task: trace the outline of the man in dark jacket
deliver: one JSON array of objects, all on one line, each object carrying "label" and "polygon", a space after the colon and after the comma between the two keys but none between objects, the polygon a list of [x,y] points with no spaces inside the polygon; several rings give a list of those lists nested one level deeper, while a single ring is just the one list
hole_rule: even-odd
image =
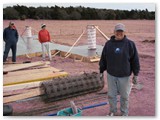
[{"label": "man in dark jacket", "polygon": [[137,78],[140,68],[139,59],[136,47],[134,42],[128,39],[125,34],[125,25],[124,25],[120,23],[116,25],[114,30],[114,34],[108,42],[106,42],[105,46],[104,46],[99,64],[100,68],[100,76],[101,80],[103,77],[103,73],[106,69],[107,73],[108,93],[108,98],[110,106],[110,111],[109,116],[113,116],[117,114],[117,96],[119,93],[120,97],[120,105],[121,115],[126,116],[128,116],[129,95],[130,94],[131,86],[130,80],[129,78],[132,73],[134,74],[132,81],[134,85],[135,84],[137,83]]},{"label": "man in dark jacket", "polygon": [[13,22],[10,22],[8,27],[4,29],[3,35],[3,39],[5,43],[5,48],[3,58],[3,62],[6,62],[6,60],[8,56],[10,49],[12,50],[12,62],[16,62],[16,53],[17,47],[18,37],[18,33],[15,27]]}]

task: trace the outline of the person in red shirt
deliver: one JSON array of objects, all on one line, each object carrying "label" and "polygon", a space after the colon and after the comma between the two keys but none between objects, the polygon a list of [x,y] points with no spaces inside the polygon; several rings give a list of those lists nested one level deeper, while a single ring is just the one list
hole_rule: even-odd
[{"label": "person in red shirt", "polygon": [[48,54],[50,62],[52,59],[51,52],[49,47],[49,43],[51,42],[50,38],[50,34],[49,33],[46,29],[46,25],[44,24],[42,24],[41,27],[43,29],[40,30],[38,36],[40,44],[41,42],[42,50],[42,58],[44,62],[45,60],[45,49],[46,49]]}]

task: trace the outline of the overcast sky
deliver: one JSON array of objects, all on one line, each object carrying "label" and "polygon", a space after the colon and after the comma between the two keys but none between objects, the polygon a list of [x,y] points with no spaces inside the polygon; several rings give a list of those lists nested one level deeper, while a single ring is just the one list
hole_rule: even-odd
[{"label": "overcast sky", "polygon": [[[80,6],[80,5],[85,7],[98,8],[113,9],[128,10],[134,9],[135,11],[135,9],[142,10],[148,9],[148,11],[155,11],[156,4],[152,3],[17,3],[20,5],[24,5],[28,7],[31,6],[36,7],[43,6],[47,6],[49,7],[54,6],[56,5],[61,7],[61,6],[65,7],[74,6],[72,7]],[[6,6],[11,6],[16,5],[18,4],[13,4],[13,3],[11,4],[3,4],[3,8],[8,7]]]}]

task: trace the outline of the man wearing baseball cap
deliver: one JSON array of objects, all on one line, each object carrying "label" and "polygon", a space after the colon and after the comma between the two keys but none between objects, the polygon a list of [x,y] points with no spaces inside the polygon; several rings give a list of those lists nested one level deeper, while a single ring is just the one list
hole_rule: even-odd
[{"label": "man wearing baseball cap", "polygon": [[109,116],[116,116],[117,114],[117,96],[119,93],[120,97],[120,107],[121,115],[124,116],[128,116],[129,110],[128,112],[129,102],[129,95],[131,90],[130,77],[133,72],[132,84],[137,84],[137,78],[140,68],[138,53],[134,42],[128,39],[126,35],[125,34],[125,25],[121,23],[119,23],[115,25],[114,30],[114,35],[112,36],[111,37],[109,41],[107,41],[103,49],[101,57],[99,64],[100,68],[100,79],[104,78],[103,77],[103,72],[106,71],[107,71],[108,94],[108,98],[110,106],[110,111],[108,115]]},{"label": "man wearing baseball cap", "polygon": [[8,27],[4,29],[3,34],[3,39],[5,43],[5,48],[3,58],[3,62],[6,62],[6,60],[8,56],[10,49],[12,50],[12,62],[16,62],[16,57],[17,47],[18,37],[18,33],[14,24],[14,22],[9,22],[9,26]]}]

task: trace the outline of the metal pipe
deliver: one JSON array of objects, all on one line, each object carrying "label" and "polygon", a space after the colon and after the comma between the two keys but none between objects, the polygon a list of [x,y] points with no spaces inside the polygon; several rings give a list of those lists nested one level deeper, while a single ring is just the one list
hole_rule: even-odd
[{"label": "metal pipe", "polygon": [[89,109],[92,108],[101,106],[109,104],[107,102],[103,102],[103,103],[96,104],[88,106],[83,107],[81,110]]},{"label": "metal pipe", "polygon": [[[101,106],[106,105],[109,103],[107,102],[102,102],[102,103],[90,105],[88,106],[82,107],[81,110],[91,109],[92,108]],[[55,113],[47,115],[48,116],[57,116],[57,113]]]}]

